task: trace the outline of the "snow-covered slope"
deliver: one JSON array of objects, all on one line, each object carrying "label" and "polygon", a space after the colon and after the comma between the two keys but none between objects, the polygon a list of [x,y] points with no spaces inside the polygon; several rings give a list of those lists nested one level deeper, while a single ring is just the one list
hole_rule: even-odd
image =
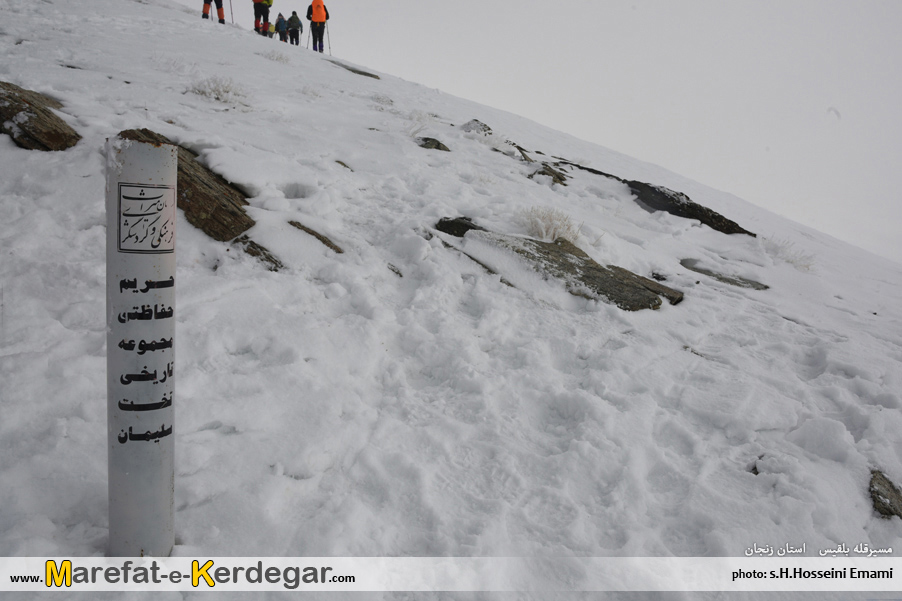
[{"label": "snow-covered slope", "polygon": [[[249,233],[287,265],[280,273],[179,221],[176,440],[176,555],[395,556],[562,555],[739,556],[752,544],[807,544],[809,550],[859,541],[902,550],[902,521],[879,519],[866,492],[871,467],[902,483],[902,267],[668,172],[524,120],[383,74],[379,80],[354,74],[323,56],[209,21],[166,0],[0,0],[0,79],[48,94],[65,104],[61,114],[85,139],[62,154],[25,151],[0,138],[0,555],[103,555],[107,536],[104,268],[104,141],[126,128],[150,128],[199,153],[201,161],[246,191],[257,226]],[[661,274],[686,297],[680,305],[634,313],[572,296],[509,257],[494,265],[518,287],[509,287],[427,233],[440,217],[465,215],[498,232],[526,235],[519,216],[532,206],[559,208],[583,227],[577,244],[601,264],[616,264],[646,276]],[[721,234],[690,220],[642,210],[621,183],[577,170],[566,187],[551,184],[504,141],[620,176],[668,186],[740,223],[760,237]],[[737,288],[681,267],[689,257],[711,269],[767,283],[767,291]],[[339,255],[287,223],[293,219],[328,236],[346,251]],[[462,130],[460,125],[476,118],[492,127],[492,137]],[[438,137],[451,153],[419,148],[416,136]]]}]

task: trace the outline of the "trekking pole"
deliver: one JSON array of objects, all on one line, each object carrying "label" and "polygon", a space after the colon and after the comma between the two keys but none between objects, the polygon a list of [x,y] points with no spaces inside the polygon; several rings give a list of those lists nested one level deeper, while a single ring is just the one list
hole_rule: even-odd
[{"label": "trekking pole", "polygon": [[306,46],[306,49],[309,49],[310,38],[311,32],[311,26],[308,26],[308,38]]},{"label": "trekking pole", "polygon": [[332,56],[331,47],[331,42],[330,38],[328,25],[328,21],[326,21],[325,25],[328,44],[329,50],[329,55]]},{"label": "trekking pole", "polygon": [[229,3],[231,15],[232,24],[234,24],[234,14],[232,4],[232,0],[229,0]]}]

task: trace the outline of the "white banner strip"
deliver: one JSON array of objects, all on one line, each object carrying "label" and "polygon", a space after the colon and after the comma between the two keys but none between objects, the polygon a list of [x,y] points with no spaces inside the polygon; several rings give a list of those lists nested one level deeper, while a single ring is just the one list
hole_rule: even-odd
[{"label": "white banner strip", "polygon": [[853,592],[902,591],[902,558],[679,558],[569,557],[547,558],[391,558],[307,557],[285,558],[186,557],[182,558],[0,558],[0,591],[186,591],[191,590],[240,591],[277,591],[281,590],[385,592],[400,591],[425,592],[450,591],[534,592],[538,591],[615,592],[662,591],[702,592],[707,591],[830,591]]}]

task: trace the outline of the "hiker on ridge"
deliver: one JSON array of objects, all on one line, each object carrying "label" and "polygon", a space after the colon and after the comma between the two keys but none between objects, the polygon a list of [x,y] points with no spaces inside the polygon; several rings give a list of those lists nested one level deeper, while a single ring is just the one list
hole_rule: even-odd
[{"label": "hiker on ridge", "polygon": [[280,12],[275,23],[275,31],[278,33],[280,41],[284,42],[288,42],[288,36],[287,32],[288,28],[288,24],[283,15]]},{"label": "hiker on ridge", "polygon": [[303,32],[302,22],[295,11],[292,11],[292,16],[288,20],[288,32],[291,45],[299,45],[299,39]]},{"label": "hiker on ridge", "polygon": [[313,49],[318,52],[322,53],[324,48],[323,41],[326,23],[329,18],[329,13],[322,0],[313,0],[307,12],[307,18],[311,23],[311,31],[313,38]]},{"label": "hiker on ridge", "polygon": [[[222,0],[215,0],[216,4],[219,23],[225,24],[224,13],[223,5]],[[209,19],[211,10],[211,0],[204,0],[204,4],[202,16],[203,19]]]},{"label": "hiker on ridge", "polygon": [[266,36],[269,32],[269,14],[270,8],[273,4],[273,0],[253,0],[254,4],[255,26],[255,31],[260,34]]}]

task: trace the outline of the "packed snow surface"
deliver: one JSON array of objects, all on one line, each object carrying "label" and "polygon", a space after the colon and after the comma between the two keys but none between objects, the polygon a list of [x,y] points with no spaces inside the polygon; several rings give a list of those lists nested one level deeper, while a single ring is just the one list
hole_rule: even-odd
[{"label": "packed snow surface", "polygon": [[[492,109],[386,75],[363,77],[325,56],[211,21],[165,0],[0,0],[0,79],[55,97],[65,106],[58,113],[84,137],[69,151],[50,153],[21,150],[4,134],[0,139],[0,554],[8,556],[98,556],[107,552],[105,243],[105,141],[126,128],[149,128],[197,152],[200,161],[245,191],[256,226],[248,233],[286,264],[277,274],[229,243],[217,243],[179,217],[177,238],[176,556],[740,556],[752,545],[806,544],[811,556],[817,549],[861,542],[902,552],[902,519],[880,519],[866,491],[872,468],[902,483],[902,267],[672,173]],[[526,236],[523,215],[533,207],[556,208],[582,226],[576,244],[600,263],[667,277],[664,283],[686,294],[682,304],[633,313],[567,294],[562,282],[540,276],[515,255],[470,239],[454,240],[432,229],[441,217],[467,216],[495,232]],[[642,210],[623,183],[580,170],[568,171],[567,187],[538,174],[508,139],[540,161],[560,157],[598,170],[675,189],[759,235],[723,235],[692,220]],[[762,282],[768,290],[739,288],[681,267],[685,258],[709,270]],[[287,222],[293,220],[328,237],[345,251],[340,255]],[[451,152],[420,148],[419,137],[439,138]],[[501,275],[493,275],[442,240],[478,257]],[[475,118],[491,127],[492,133],[460,127]]]}]

